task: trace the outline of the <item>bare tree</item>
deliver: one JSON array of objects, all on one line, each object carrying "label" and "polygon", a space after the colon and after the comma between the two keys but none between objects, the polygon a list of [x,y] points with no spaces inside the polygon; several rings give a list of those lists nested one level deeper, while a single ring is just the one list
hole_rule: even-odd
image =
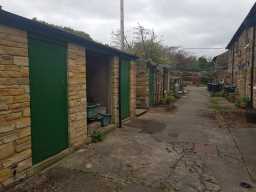
[{"label": "bare tree", "polygon": [[[120,38],[121,34],[119,30],[117,31],[112,31],[112,43],[111,41],[112,46],[116,48],[121,49],[121,45]],[[134,43],[133,40],[129,41],[126,34],[124,36],[124,51],[128,51],[132,49]]]}]

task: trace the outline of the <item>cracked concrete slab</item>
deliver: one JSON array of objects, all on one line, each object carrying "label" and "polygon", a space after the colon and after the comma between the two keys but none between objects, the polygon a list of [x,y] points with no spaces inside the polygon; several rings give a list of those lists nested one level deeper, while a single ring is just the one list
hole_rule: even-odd
[{"label": "cracked concrete slab", "polygon": [[[210,115],[210,111],[208,107],[209,99],[206,89],[198,87],[190,87],[189,94],[178,101],[176,111],[171,113],[159,108],[151,110],[137,120],[127,123],[124,128],[115,131],[106,137],[103,142],[84,146],[76,152],[63,160],[53,168],[8,191],[9,192],[16,192],[20,191],[25,192],[66,192],[70,191],[75,192],[137,192],[225,192],[244,192],[247,190],[240,188],[240,182],[244,181],[253,184],[249,176],[246,168],[230,134],[226,129],[220,129],[217,124],[216,120]],[[244,142],[244,147],[250,143]],[[248,155],[253,151],[248,150]]]}]

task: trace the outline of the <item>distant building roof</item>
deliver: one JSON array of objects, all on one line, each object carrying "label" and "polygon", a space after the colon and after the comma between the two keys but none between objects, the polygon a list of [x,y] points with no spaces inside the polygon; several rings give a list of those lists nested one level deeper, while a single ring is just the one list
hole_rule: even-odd
[{"label": "distant building roof", "polygon": [[231,40],[228,44],[226,48],[229,49],[235,41],[237,41],[243,31],[251,27],[256,25],[256,2],[253,7],[252,7],[250,11],[240,26],[234,35]]},{"label": "distant building roof", "polygon": [[228,52],[225,52],[213,58],[215,69],[216,71],[220,71],[227,70],[228,68]]},{"label": "distant building roof", "polygon": [[22,17],[12,13],[2,10],[0,6],[0,24],[2,24],[10,27],[14,27],[23,30],[27,31],[29,33],[33,33],[44,36],[44,37],[53,38],[60,41],[74,43],[82,46],[88,49],[89,50],[95,51],[104,54],[108,54],[120,56],[121,58],[133,60],[139,58],[134,55],[129,54],[120,50],[116,49],[88,39],[73,34],[65,31],[61,29],[36,21]]}]

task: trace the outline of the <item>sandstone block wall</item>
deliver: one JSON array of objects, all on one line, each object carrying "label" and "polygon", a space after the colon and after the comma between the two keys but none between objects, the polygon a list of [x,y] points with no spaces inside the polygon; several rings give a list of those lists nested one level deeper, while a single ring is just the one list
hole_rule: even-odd
[{"label": "sandstone block wall", "polygon": [[161,70],[157,70],[156,75],[156,94],[155,92],[156,96],[156,104],[159,104],[161,100],[161,99],[163,96],[163,71]]},{"label": "sandstone block wall", "polygon": [[86,52],[84,48],[73,44],[69,44],[68,47],[68,87],[69,119],[69,134],[70,142],[71,146],[76,147],[84,143],[87,136],[87,110],[86,87]]},{"label": "sandstone block wall", "polygon": [[139,60],[136,64],[136,104],[138,108],[148,108],[149,106],[149,70],[147,67],[147,66],[146,62],[140,61]]},{"label": "sandstone block wall", "polygon": [[130,90],[131,88],[130,95],[130,116],[133,118],[137,117],[136,116],[136,64],[135,62],[131,62],[131,66],[130,70],[131,68],[130,75]]},{"label": "sandstone block wall", "polygon": [[30,108],[29,79],[29,62],[28,57],[27,34],[26,32],[0,25],[0,184],[5,185],[27,176],[29,167],[32,167],[31,150],[31,131]]},{"label": "sandstone block wall", "polygon": [[239,39],[235,42],[234,43],[229,51],[229,67],[228,69],[229,73],[232,73],[232,64],[234,61],[233,70],[233,80],[237,87],[237,97],[240,97],[245,96],[250,97],[251,93],[251,74],[252,60],[253,32],[253,28],[249,28],[242,33]]},{"label": "sandstone block wall", "polygon": [[119,125],[119,57],[113,57],[111,61],[112,69],[112,123],[116,125],[117,128]]}]

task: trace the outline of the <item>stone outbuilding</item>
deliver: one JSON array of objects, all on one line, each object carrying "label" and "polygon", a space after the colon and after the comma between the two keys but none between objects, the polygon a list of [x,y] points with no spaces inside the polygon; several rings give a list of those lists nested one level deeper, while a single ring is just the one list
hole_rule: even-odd
[{"label": "stone outbuilding", "polygon": [[0,185],[6,185],[27,177],[57,160],[88,141],[87,120],[87,112],[88,102],[94,102],[100,105],[105,112],[111,116],[111,123],[116,127],[120,127],[123,120],[136,116],[136,67],[135,63],[136,57],[118,50],[75,35],[54,27],[10,13],[0,9]]},{"label": "stone outbuilding", "polygon": [[254,5],[230,41],[227,46],[229,58],[228,65],[228,73],[231,74],[231,82],[237,86],[237,92],[239,97],[244,96],[251,98],[251,105],[255,107],[256,92],[255,69],[255,46],[256,24],[256,3]]},{"label": "stone outbuilding", "polygon": [[168,94],[171,90],[172,82],[172,72],[173,70],[171,66],[166,64],[167,65],[161,64],[155,64],[149,61],[146,61],[142,59],[137,62],[136,68],[137,66],[137,85],[136,83],[137,91],[137,96],[136,94],[137,100],[137,108],[142,109],[147,109],[152,106],[159,104],[160,104],[162,98],[168,95]]}]

